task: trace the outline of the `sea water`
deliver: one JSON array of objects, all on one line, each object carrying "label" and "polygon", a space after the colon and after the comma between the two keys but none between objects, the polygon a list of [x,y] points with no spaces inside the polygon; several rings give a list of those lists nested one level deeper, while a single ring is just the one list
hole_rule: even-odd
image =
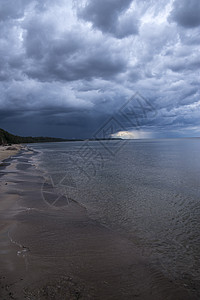
[{"label": "sea water", "polygon": [[150,260],[155,262],[163,272],[169,277],[184,283],[189,289],[200,290],[200,155],[200,139],[176,139],[154,140],[123,140],[70,142],[35,144],[30,146],[41,153],[38,157],[39,167],[45,172],[43,191],[45,201],[45,184],[52,185],[58,196],[50,203],[46,201],[52,208],[56,207],[58,212],[72,200],[76,201],[85,206],[90,217],[97,220],[102,224],[116,231],[130,239],[144,256],[148,256]]}]

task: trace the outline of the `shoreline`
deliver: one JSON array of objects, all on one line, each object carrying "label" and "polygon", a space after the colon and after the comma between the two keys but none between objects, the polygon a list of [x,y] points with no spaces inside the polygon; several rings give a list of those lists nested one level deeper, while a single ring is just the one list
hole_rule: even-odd
[{"label": "shoreline", "polygon": [[[7,159],[8,165],[0,168],[0,229],[1,235],[0,240],[1,262],[0,279],[0,298],[5,299],[109,299],[153,299],[186,299],[197,299],[181,287],[167,278],[155,268],[147,258],[142,257],[132,242],[88,217],[86,209],[74,201],[70,201],[64,208],[49,206],[42,200],[42,185],[44,181],[43,175],[31,162],[33,152],[27,151],[20,151],[14,159]],[[50,204],[52,199],[48,199]]]},{"label": "shoreline", "polygon": [[11,144],[13,145],[7,146],[0,145],[0,164],[4,162],[4,160],[8,159],[13,156],[17,155],[19,152],[19,151],[23,149],[23,146],[20,144]]}]

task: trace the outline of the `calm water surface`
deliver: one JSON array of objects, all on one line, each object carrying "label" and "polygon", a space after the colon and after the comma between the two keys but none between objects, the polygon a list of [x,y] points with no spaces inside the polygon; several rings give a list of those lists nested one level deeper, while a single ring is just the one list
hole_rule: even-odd
[{"label": "calm water surface", "polygon": [[[109,227],[119,231],[134,242],[143,255],[149,255],[149,259],[153,261],[171,278],[183,281],[185,285],[192,289],[200,289],[200,139],[176,139],[171,140],[133,140],[126,143],[122,141],[112,141],[101,143],[97,141],[38,144],[30,146],[42,152],[38,159],[39,167],[46,171],[46,182],[53,185],[60,195],[65,194],[68,199],[76,200],[87,208],[89,215]],[[67,205],[61,197],[56,199],[55,203],[49,203],[50,205],[60,207]]]}]

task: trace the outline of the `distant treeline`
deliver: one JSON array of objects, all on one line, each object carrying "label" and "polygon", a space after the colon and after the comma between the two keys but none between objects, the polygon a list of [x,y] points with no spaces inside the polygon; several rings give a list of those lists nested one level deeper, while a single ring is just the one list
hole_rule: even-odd
[{"label": "distant treeline", "polygon": [[[0,145],[16,144],[27,143],[35,143],[54,142],[58,142],[77,141],[85,141],[82,139],[64,139],[60,138],[44,137],[24,137],[18,136],[11,134],[4,130],[0,128]],[[101,138],[97,139],[93,138],[91,139],[87,139],[88,141],[105,140],[121,140],[121,138]]]},{"label": "distant treeline", "polygon": [[11,134],[6,131],[2,129],[0,129],[0,143],[1,145],[8,144],[12,144],[29,143],[34,143],[51,142],[60,142],[65,141],[67,140],[59,138],[43,137],[24,137],[18,136]]}]

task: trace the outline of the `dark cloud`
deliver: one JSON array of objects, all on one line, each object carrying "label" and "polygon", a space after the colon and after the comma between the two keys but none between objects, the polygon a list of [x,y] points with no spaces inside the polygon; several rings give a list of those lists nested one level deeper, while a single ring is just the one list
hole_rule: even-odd
[{"label": "dark cloud", "polygon": [[86,5],[78,10],[78,16],[83,19],[92,23],[94,27],[104,32],[112,34],[118,38],[123,38],[131,35],[138,34],[138,20],[135,14],[123,14],[129,7],[132,1],[133,0],[108,0],[110,1],[105,0],[101,1],[95,0],[90,0]]},{"label": "dark cloud", "polygon": [[25,8],[29,5],[29,1],[27,0],[15,0],[14,4],[12,0],[5,0],[7,1],[1,0],[0,3],[0,21],[3,21],[11,19],[18,19],[23,17],[24,16]]},{"label": "dark cloud", "polygon": [[172,132],[177,136],[179,131],[198,134],[200,114],[200,82],[199,17],[199,1],[176,1],[172,4],[167,0],[135,1],[106,0],[101,1],[91,0],[83,2],[59,0],[49,0],[39,1],[25,0],[7,1],[0,1],[1,6],[0,19],[0,126],[17,134],[28,135],[51,135],[71,138],[76,137],[86,138],[92,136],[97,129],[102,126],[107,119],[112,116],[122,122],[125,129],[130,130],[134,129],[134,119],[131,124],[120,115],[120,109],[134,93],[138,92],[151,103],[155,110],[155,114],[149,113],[145,116],[140,112],[138,116],[141,130],[153,132],[159,136],[166,136]]},{"label": "dark cloud", "polygon": [[81,33],[76,27],[61,33],[56,30],[53,23],[48,20],[42,20],[38,17],[35,17],[26,24],[26,32],[24,44],[29,63],[25,71],[28,76],[34,78],[44,81],[61,80],[72,81],[86,78],[90,79],[94,77],[108,78],[124,71],[126,67],[126,59],[123,54],[118,51],[108,40],[101,37],[95,37],[92,39],[87,36],[88,32]]},{"label": "dark cloud", "polygon": [[29,77],[36,78],[43,81],[49,81],[58,80],[71,81],[83,79],[90,79],[95,77],[104,78],[110,78],[118,73],[123,72],[126,66],[126,63],[123,57],[119,54],[115,54],[110,51],[112,50],[102,48],[96,49],[95,53],[91,48],[82,49],[82,54],[77,53],[77,55],[71,55],[64,52],[63,54],[58,56],[56,52],[53,51],[48,53],[47,56],[44,56],[43,60],[38,62],[38,61],[33,60],[27,69],[26,73]]},{"label": "dark cloud", "polygon": [[191,1],[183,0],[175,0],[173,5],[173,9],[172,11],[169,19],[170,19],[176,22],[180,25],[187,28],[192,28],[196,27],[200,25],[200,1],[198,0],[189,0]]},{"label": "dark cloud", "polygon": [[199,70],[200,68],[200,57],[198,56],[199,57],[192,56],[188,58],[187,56],[183,58],[180,56],[177,60],[170,63],[168,67],[174,72],[180,72],[184,71],[188,73],[188,72],[194,70],[192,71]]}]

